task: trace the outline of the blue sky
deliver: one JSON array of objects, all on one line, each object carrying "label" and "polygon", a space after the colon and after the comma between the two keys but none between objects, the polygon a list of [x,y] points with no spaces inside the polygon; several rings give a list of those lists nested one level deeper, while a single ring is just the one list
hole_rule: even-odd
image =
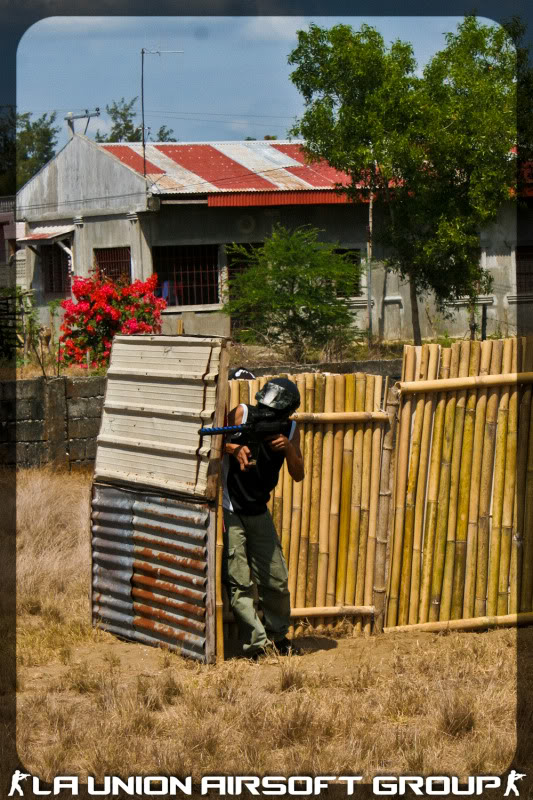
[{"label": "blue sky", "polygon": [[[456,30],[459,17],[169,17],[57,17],[42,19],[26,31],[19,44],[17,56],[17,104],[19,112],[31,111],[36,115],[57,110],[60,127],[59,148],[67,142],[65,114],[100,107],[102,116],[91,121],[86,135],[93,136],[98,128],[104,133],[110,128],[105,106],[116,100],[139,97],[136,105],[140,122],[141,49],[182,50],[182,54],[145,55],[145,122],[154,135],[162,124],[171,128],[179,141],[219,141],[243,139],[247,136],[261,138],[268,133],[284,139],[293,121],[303,110],[301,97],[289,79],[288,53],[296,46],[296,30],[307,28],[311,21],[328,27],[341,22],[357,28],[364,22],[377,28],[388,43],[398,38],[412,42],[420,69],[445,43],[444,33]],[[85,121],[76,121],[76,131],[84,132]]]}]

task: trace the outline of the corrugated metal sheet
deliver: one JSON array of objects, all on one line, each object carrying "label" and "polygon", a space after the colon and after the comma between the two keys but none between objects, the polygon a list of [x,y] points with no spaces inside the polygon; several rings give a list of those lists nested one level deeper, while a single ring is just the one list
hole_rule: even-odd
[{"label": "corrugated metal sheet", "polygon": [[199,428],[213,421],[217,404],[217,379],[223,341],[218,338],[144,335],[140,336],[116,336],[113,343],[100,433],[98,437],[95,467],[95,480],[136,487],[144,486],[204,498],[208,496],[208,471],[213,443],[208,436],[201,441],[198,432]]},{"label": "corrugated metal sheet", "polygon": [[27,235],[24,235],[23,231],[20,231],[21,235],[17,237],[17,242],[21,243],[55,239],[73,232],[75,226],[71,225],[46,225],[33,228]]},{"label": "corrugated metal sheet", "polygon": [[156,646],[162,645],[202,662],[211,662],[214,658],[214,570],[210,567],[214,550],[214,510],[206,503],[199,503],[154,493],[147,493],[95,483],[93,487],[91,518],[92,548],[92,618],[94,624],[126,639]]},{"label": "corrugated metal sheet", "polygon": [[[241,191],[246,192],[263,192],[270,191],[301,192],[316,189],[328,190],[333,194],[334,183],[349,183],[349,177],[323,162],[307,166],[299,143],[262,141],[194,143],[146,143],[147,172],[154,182],[150,190],[155,193],[205,194]],[[142,147],[140,143],[112,144],[98,145],[104,150],[141,175],[143,170]],[[299,194],[293,194],[291,202],[299,202]]]},{"label": "corrugated metal sheet", "polygon": [[[349,202],[347,195],[325,190],[314,191],[258,192],[212,194],[208,196],[208,207],[237,207],[270,206],[291,205],[295,204],[304,205],[345,204]],[[361,202],[367,202],[366,198],[361,198]]]}]

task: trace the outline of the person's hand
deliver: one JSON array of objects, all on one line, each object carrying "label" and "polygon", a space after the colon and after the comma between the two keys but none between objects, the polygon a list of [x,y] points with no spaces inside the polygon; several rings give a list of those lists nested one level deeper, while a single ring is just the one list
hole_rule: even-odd
[{"label": "person's hand", "polygon": [[246,471],[250,469],[251,465],[249,462],[250,460],[251,452],[247,445],[242,445],[235,450],[233,454],[238,461],[239,462],[241,471]]},{"label": "person's hand", "polygon": [[289,444],[288,438],[284,435],[280,433],[271,438],[267,440],[270,448],[272,450],[275,452],[285,452]]}]

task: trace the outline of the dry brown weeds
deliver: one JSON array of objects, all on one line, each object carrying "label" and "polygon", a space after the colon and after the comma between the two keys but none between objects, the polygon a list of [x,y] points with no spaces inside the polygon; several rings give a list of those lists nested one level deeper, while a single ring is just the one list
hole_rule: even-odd
[{"label": "dry brown weeds", "polygon": [[235,659],[216,666],[200,666],[168,652],[122,642],[89,627],[89,477],[39,470],[19,473],[18,545],[18,753],[27,770],[47,780],[57,774],[87,776],[154,774],[192,775],[195,781],[205,774],[363,775],[367,782],[376,774],[499,774],[508,768],[515,749],[515,702],[516,630],[434,636],[429,634],[333,639],[303,639],[307,655],[263,660],[256,663]]}]

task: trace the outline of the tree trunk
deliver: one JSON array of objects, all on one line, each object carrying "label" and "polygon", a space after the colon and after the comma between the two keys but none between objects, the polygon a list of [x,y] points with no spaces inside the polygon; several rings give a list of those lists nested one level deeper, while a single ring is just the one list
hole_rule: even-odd
[{"label": "tree trunk", "polygon": [[410,292],[410,296],[412,316],[414,346],[422,344],[418,304],[416,289],[414,282],[415,281],[409,280]]}]

